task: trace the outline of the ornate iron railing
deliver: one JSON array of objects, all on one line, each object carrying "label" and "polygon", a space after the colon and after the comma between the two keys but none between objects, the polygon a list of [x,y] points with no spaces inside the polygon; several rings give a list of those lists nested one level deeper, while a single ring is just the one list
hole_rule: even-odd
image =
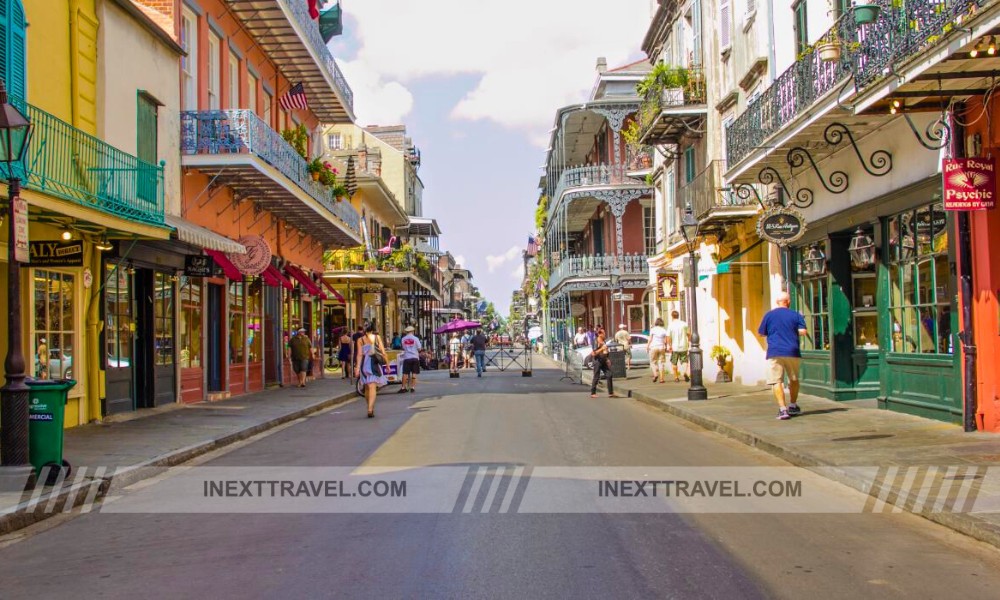
[{"label": "ornate iron railing", "polygon": [[[10,101],[29,118],[33,125],[34,132],[23,165],[14,167],[26,187],[122,218],[161,226],[164,222],[164,194],[163,163],[156,165],[144,161],[113,146],[12,95]],[[6,178],[6,167],[0,168]]]},{"label": "ornate iron railing", "polygon": [[321,61],[321,66],[325,67],[333,79],[344,103],[353,111],[353,92],[347,82],[323,40],[315,21],[310,16],[308,12],[308,3],[297,0],[280,0],[285,7],[295,18],[299,28],[306,34],[306,40]]},{"label": "ornate iron railing", "polygon": [[681,188],[679,198],[681,208],[691,205],[693,215],[700,220],[706,218],[713,210],[737,207],[748,207],[758,205],[756,200],[751,194],[746,198],[741,198],[730,188],[724,184],[725,161],[715,160],[691,181]]},{"label": "ornate iron railing", "polygon": [[686,75],[686,83],[681,87],[672,88],[655,84],[650,86],[641,102],[638,113],[638,119],[640,131],[645,134],[660,116],[663,110],[679,106],[705,104],[707,98],[706,89],[706,84],[702,67],[693,67],[691,68],[677,68],[676,71],[683,71]]},{"label": "ornate iron railing", "polygon": [[[868,0],[880,7],[879,15],[873,23],[857,25],[852,11],[848,11],[810,48],[775,80],[725,131],[728,164],[734,166],[763,145],[766,140],[812,106],[817,100],[843,85],[853,73],[856,93],[891,74],[893,65],[919,54],[941,37],[960,25],[970,14],[990,0]],[[814,48],[828,42],[839,42],[840,59],[824,63]]]},{"label": "ornate iron railing", "polygon": [[549,219],[562,202],[563,194],[573,188],[593,186],[620,186],[649,189],[650,194],[653,189],[627,174],[631,169],[626,165],[617,165],[601,164],[575,167],[564,170],[560,176],[553,197],[556,201],[550,202]]},{"label": "ornate iron railing", "polygon": [[186,111],[181,113],[181,152],[186,155],[207,154],[251,154],[268,163],[293,182],[303,191],[340,219],[356,233],[360,233],[360,215],[349,202],[334,200],[330,188],[312,179],[305,159],[287,142],[252,111],[242,110]]},{"label": "ornate iron railing", "polygon": [[553,288],[566,279],[572,277],[610,277],[617,269],[618,275],[648,275],[648,256],[643,254],[626,254],[621,256],[611,255],[570,255],[559,259],[557,264],[553,266],[549,279],[549,289]]}]

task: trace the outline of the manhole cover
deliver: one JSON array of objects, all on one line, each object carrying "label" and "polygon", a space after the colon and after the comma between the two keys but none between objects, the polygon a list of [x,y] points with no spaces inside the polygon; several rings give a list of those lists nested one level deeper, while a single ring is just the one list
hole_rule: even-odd
[{"label": "manhole cover", "polygon": [[836,442],[847,441],[859,441],[881,439],[889,438],[894,437],[894,434],[872,434],[868,435],[863,435],[839,438],[835,438],[831,440]]}]

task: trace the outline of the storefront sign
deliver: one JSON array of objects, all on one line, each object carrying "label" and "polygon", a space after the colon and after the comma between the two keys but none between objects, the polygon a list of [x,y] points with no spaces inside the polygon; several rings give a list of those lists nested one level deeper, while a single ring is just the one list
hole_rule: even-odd
[{"label": "storefront sign", "polygon": [[806,230],[805,220],[802,215],[793,209],[785,207],[775,207],[767,210],[761,214],[757,224],[757,234],[766,241],[782,246],[792,243],[802,237]]},{"label": "storefront sign", "polygon": [[14,212],[14,227],[15,261],[25,263],[29,262],[30,257],[29,244],[29,212],[27,202],[18,195],[12,199]]},{"label": "storefront sign", "polygon": [[996,192],[995,183],[995,158],[969,158],[943,159],[942,166],[944,205],[945,210],[985,210],[994,208]]},{"label": "storefront sign", "polygon": [[184,275],[190,277],[214,277],[215,264],[213,259],[209,256],[203,255],[186,255],[185,260]]},{"label": "storefront sign", "polygon": [[71,267],[83,265],[83,241],[45,241],[31,242],[29,247],[30,253],[30,265],[36,267],[42,266],[53,267]]},{"label": "storefront sign", "polygon": [[246,254],[231,254],[227,253],[227,257],[242,274],[252,276],[258,276],[263,273],[270,264],[272,256],[270,247],[267,241],[261,236],[244,236],[237,241],[246,247]]},{"label": "storefront sign", "polygon": [[680,273],[669,273],[658,275],[657,287],[659,299],[665,301],[678,301],[680,289],[679,282]]},{"label": "storefront sign", "polygon": [[634,301],[634,294],[630,293],[616,292],[612,292],[612,300],[617,301]]}]

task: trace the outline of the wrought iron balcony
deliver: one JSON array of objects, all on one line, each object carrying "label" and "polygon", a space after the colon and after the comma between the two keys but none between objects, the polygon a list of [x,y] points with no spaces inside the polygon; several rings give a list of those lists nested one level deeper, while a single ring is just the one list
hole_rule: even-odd
[{"label": "wrought iron balcony", "polygon": [[563,195],[577,188],[598,187],[616,187],[639,188],[652,195],[652,188],[629,174],[630,170],[627,165],[616,165],[600,164],[568,168],[561,173],[553,197],[556,201],[550,202],[549,214],[551,222],[551,217],[562,202]]},{"label": "wrought iron balcony", "polygon": [[641,143],[649,145],[674,143],[687,134],[700,135],[703,123],[708,113],[706,102],[706,84],[702,67],[676,69],[683,83],[680,87],[669,87],[658,84],[651,85],[640,105],[638,116]]},{"label": "wrought iron balcony", "polygon": [[322,38],[317,21],[313,20],[308,13],[308,3],[300,0],[226,0],[229,7],[263,50],[276,63],[283,73],[293,84],[301,81],[305,86],[310,108],[325,123],[354,122],[353,93]]},{"label": "wrought iron balcony", "polygon": [[705,226],[711,224],[718,226],[728,222],[740,221],[758,212],[759,204],[753,194],[746,194],[746,199],[724,184],[725,161],[715,160],[691,181],[680,189],[679,200],[679,207],[691,206],[693,215]]},{"label": "wrought iron balcony", "polygon": [[248,198],[278,216],[286,219],[302,231],[313,235],[327,244],[336,246],[353,245],[360,242],[360,215],[349,202],[334,200],[330,188],[312,179],[305,160],[276,132],[250,110],[225,110],[219,111],[181,112],[183,166],[196,168],[217,178],[216,184],[230,186],[238,198]]},{"label": "wrought iron balcony", "polygon": [[[766,141],[812,107],[818,100],[848,85],[848,78],[853,75],[856,95],[882,79],[900,70],[902,63],[924,52],[944,35],[958,26],[989,0],[868,0],[880,7],[879,15],[871,24],[857,25],[852,11],[847,12],[811,47],[773,82],[726,130],[727,161],[730,166],[736,166],[758,149],[768,146]],[[835,41],[840,48],[840,59],[829,62],[824,62],[813,48]]]},{"label": "wrought iron balcony", "polygon": [[164,225],[164,201],[163,164],[155,165],[138,159],[30,104],[19,98],[11,97],[10,101],[30,119],[34,127],[34,132],[21,174],[25,187],[121,218],[154,225]]},{"label": "wrought iron balcony", "polygon": [[568,255],[557,259],[552,268],[549,279],[549,289],[553,290],[567,280],[573,278],[587,279],[604,278],[608,280],[610,286],[610,277],[616,272],[622,276],[648,277],[648,256],[641,254],[626,254],[622,256],[608,255]]}]

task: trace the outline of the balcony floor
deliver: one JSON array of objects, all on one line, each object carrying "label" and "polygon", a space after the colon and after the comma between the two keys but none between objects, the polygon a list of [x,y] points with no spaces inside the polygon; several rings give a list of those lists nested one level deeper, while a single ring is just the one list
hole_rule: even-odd
[{"label": "balcony floor", "polygon": [[663,109],[647,131],[643,132],[640,142],[647,145],[656,145],[674,143],[686,136],[701,136],[704,132],[704,126],[708,113],[707,105],[685,105]]}]

